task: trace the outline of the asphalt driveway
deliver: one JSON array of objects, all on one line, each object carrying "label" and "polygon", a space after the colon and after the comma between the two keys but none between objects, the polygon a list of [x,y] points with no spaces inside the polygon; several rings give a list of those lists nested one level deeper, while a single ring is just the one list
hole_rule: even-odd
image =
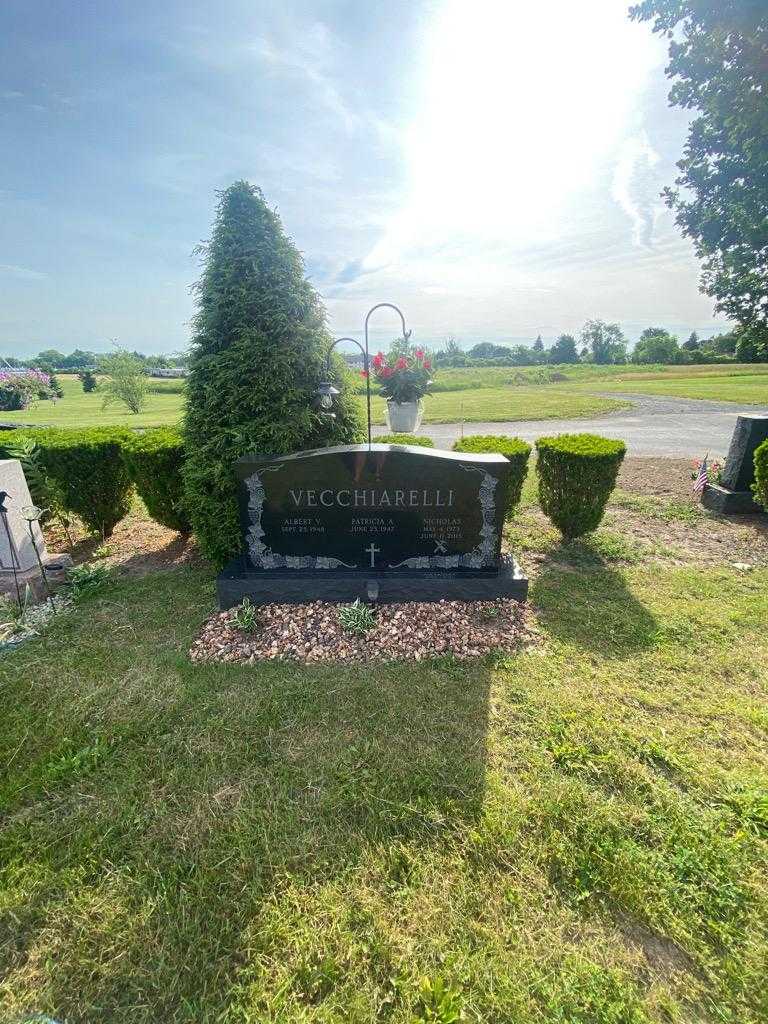
[{"label": "asphalt driveway", "polygon": [[[611,392],[604,397],[628,399],[632,402],[632,408],[619,410],[594,418],[507,422],[469,423],[464,425],[464,434],[498,434],[521,437],[531,442],[542,435],[572,432],[588,432],[624,440],[631,455],[698,458],[709,452],[713,456],[723,457],[727,452],[738,414],[768,414],[768,407],[741,406],[736,403],[661,397]],[[461,434],[461,424],[422,424],[419,432],[432,438],[438,447],[449,448]],[[376,428],[376,433],[386,433],[385,428]]]}]

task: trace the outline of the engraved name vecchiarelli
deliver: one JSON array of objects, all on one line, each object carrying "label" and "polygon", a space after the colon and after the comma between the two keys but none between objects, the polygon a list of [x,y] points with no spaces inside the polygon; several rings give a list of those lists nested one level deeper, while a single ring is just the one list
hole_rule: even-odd
[{"label": "engraved name vecchiarelli", "polygon": [[291,489],[289,493],[296,508],[342,507],[349,508],[372,508],[376,509],[413,507],[422,508],[451,508],[454,504],[454,489],[364,489]]}]

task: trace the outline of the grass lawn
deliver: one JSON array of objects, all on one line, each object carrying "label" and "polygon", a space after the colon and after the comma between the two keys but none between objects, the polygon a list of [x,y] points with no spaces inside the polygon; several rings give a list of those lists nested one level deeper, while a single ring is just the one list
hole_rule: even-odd
[{"label": "grass lawn", "polygon": [[[655,378],[650,376],[639,379],[626,377],[620,380],[608,380],[600,382],[598,390],[662,396],[737,402],[744,404],[753,404],[768,407],[768,372],[727,376],[709,375],[674,376]],[[595,381],[588,383],[581,383],[575,386],[583,390],[594,390],[596,386]]]},{"label": "grass lawn", "polygon": [[[559,387],[509,387],[503,388],[488,388],[439,392],[425,402],[425,422],[455,422],[463,416],[466,421],[495,421],[587,416],[598,415],[626,405],[623,401],[599,397]],[[116,403],[102,412],[102,400],[98,392],[85,394],[79,381],[75,377],[60,376],[65,398],[55,403],[41,402],[28,411],[0,413],[2,421],[68,427],[119,425],[131,428],[153,426],[179,422],[183,407],[183,392],[178,381],[164,381],[152,382],[157,391],[149,395],[146,411],[135,416]],[[376,396],[373,405],[374,419],[377,424],[384,424],[384,401]],[[361,409],[365,399],[360,396]]]},{"label": "grass lawn", "polygon": [[[554,384],[519,384],[519,380],[540,372],[540,368],[447,369],[440,372],[435,393],[425,401],[424,423],[469,422],[493,422],[597,416],[627,406],[627,401],[597,396],[594,391],[613,391],[729,401],[768,406],[768,365],[736,364],[719,366],[655,367],[634,366],[616,367],[581,366],[560,368],[570,379]],[[45,401],[24,412],[0,412],[1,421],[68,427],[107,425],[146,427],[179,422],[183,409],[183,380],[154,380],[145,412],[134,416],[117,403],[102,411],[100,393],[83,394],[81,383],[74,376],[60,375],[65,397],[54,405]],[[374,423],[384,424],[384,401],[375,395],[373,402]],[[364,406],[364,388],[358,377],[354,384]]]},{"label": "grass lawn", "polygon": [[35,1010],[74,1024],[373,1022],[633,1024],[717,1021],[762,1024],[767,1016],[768,711],[764,700],[768,657],[768,570],[739,571],[721,559],[697,566],[642,558],[616,523],[565,550],[534,525],[529,486],[528,507],[510,533],[536,563],[531,598],[542,640],[533,648],[504,658],[351,668],[270,663],[252,667],[191,664],[185,652],[214,603],[210,571],[193,566],[124,580],[0,662],[0,1005],[7,1020]]},{"label": "grass lawn", "polygon": [[10,412],[0,412],[0,420],[6,422],[31,423],[37,425],[75,428],[97,426],[151,427],[179,422],[182,412],[183,394],[178,385],[182,382],[158,380],[152,382],[153,392],[148,397],[145,412],[133,415],[119,402],[102,409],[102,397],[98,392],[84,393],[80,381],[72,375],[58,375],[65,396],[54,404],[50,401],[40,402],[29,410]]},{"label": "grass lawn", "polygon": [[[541,419],[587,417],[600,415],[627,406],[629,402],[603,398],[558,386],[483,388],[436,393],[424,400],[424,423],[452,423],[463,419],[467,422],[496,422]],[[377,396],[372,404],[375,423],[384,423],[384,401]]]}]

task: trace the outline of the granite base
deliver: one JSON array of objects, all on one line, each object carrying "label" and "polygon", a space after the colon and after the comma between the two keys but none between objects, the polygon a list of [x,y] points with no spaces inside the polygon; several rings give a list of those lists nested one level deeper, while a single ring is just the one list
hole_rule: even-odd
[{"label": "granite base", "polygon": [[238,604],[247,596],[255,604],[280,603],[303,603],[313,601],[343,602],[375,600],[382,603],[451,600],[492,600],[503,597],[525,602],[528,592],[528,580],[514,560],[505,560],[497,572],[465,570],[451,571],[403,571],[360,573],[329,570],[300,572],[285,570],[250,570],[241,556],[228,564],[217,577],[216,588],[219,606],[223,611]]},{"label": "granite base", "polygon": [[710,484],[705,487],[701,497],[701,505],[710,510],[724,515],[735,514],[755,514],[763,511],[762,507],[755,502],[752,491],[734,491],[720,485]]},{"label": "granite base", "polygon": [[33,603],[45,600],[49,592],[53,592],[60,588],[67,580],[67,572],[73,563],[70,555],[51,555],[43,562],[46,573],[46,579],[44,579],[38,565],[26,570],[16,570],[15,579],[12,570],[0,569],[0,594],[16,600],[16,583],[24,600],[26,594]]}]

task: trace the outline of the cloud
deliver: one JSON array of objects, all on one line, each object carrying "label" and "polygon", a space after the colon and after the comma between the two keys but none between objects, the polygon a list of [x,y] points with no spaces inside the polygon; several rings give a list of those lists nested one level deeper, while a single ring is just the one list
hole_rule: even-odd
[{"label": "cloud", "polygon": [[620,151],[614,172],[612,187],[612,196],[632,222],[634,244],[640,247],[651,247],[653,240],[653,229],[659,213],[659,186],[652,171],[661,158],[650,144],[646,132],[643,131],[634,137],[625,141]]},{"label": "cloud", "polygon": [[252,49],[264,63],[285,74],[303,79],[311,91],[313,97],[342,122],[348,132],[352,132],[360,125],[360,117],[345,101],[333,80],[333,71],[335,64],[335,49],[333,33],[321,22],[316,22],[302,29],[300,37],[291,39],[290,48],[277,46],[271,39],[260,37],[253,44]]},{"label": "cloud", "polygon": [[0,92],[0,99],[5,100],[10,100],[22,98],[24,94],[22,92],[13,90],[8,90]]},{"label": "cloud", "polygon": [[47,278],[47,274],[28,268],[16,265],[0,264],[0,275],[4,275],[14,277],[20,280],[42,280]]}]

